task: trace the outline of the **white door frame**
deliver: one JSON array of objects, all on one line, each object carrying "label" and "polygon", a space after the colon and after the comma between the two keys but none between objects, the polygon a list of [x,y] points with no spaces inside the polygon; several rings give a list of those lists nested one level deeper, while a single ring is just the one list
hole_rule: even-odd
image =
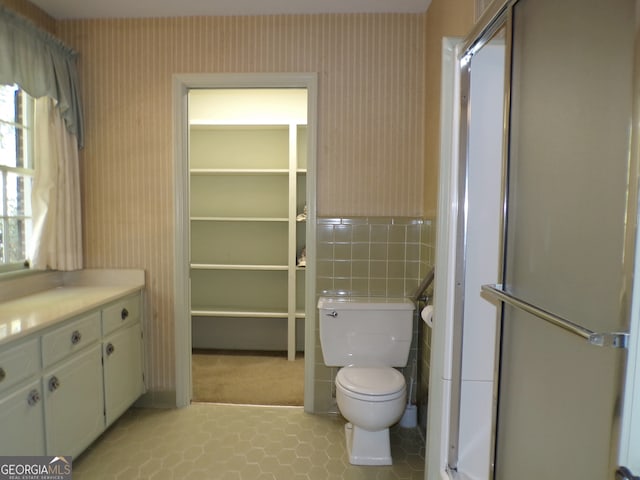
[{"label": "white door frame", "polygon": [[315,233],[316,207],[316,143],[317,121],[317,73],[251,73],[247,74],[177,74],[173,76],[173,108],[175,221],[174,234],[175,247],[174,270],[174,318],[176,406],[180,408],[190,405],[192,392],[191,363],[191,329],[189,263],[190,234],[189,219],[188,118],[188,93],[190,89],[219,88],[307,88],[308,107],[308,128],[307,203],[308,207],[307,230],[307,260],[305,290],[305,344],[304,407],[307,412],[313,412],[314,387],[315,341]]},{"label": "white door frame", "polygon": [[458,204],[457,182],[460,111],[458,100],[460,96],[460,73],[457,60],[462,39],[447,37],[443,38],[442,53],[440,140],[440,160],[438,218],[434,299],[434,316],[431,346],[431,358],[428,413],[425,463],[425,478],[432,480],[441,479],[448,479],[447,466],[449,439],[449,424],[452,380],[452,322],[447,319],[453,318],[454,294],[454,283],[456,267],[455,251]]}]

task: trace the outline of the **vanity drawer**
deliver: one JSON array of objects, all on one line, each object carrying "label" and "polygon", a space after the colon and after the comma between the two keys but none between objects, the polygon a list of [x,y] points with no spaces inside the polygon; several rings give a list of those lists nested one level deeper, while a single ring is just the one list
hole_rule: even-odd
[{"label": "vanity drawer", "polygon": [[42,336],[42,351],[43,365],[45,368],[75,352],[83,349],[100,338],[100,312],[95,312],[91,314]]},{"label": "vanity drawer", "polygon": [[136,294],[125,298],[102,310],[102,331],[103,335],[107,335],[122,326],[130,325],[138,321],[140,317],[140,295]]},{"label": "vanity drawer", "polygon": [[0,392],[6,390],[14,385],[31,376],[39,372],[40,368],[40,356],[38,339],[33,339],[0,352]]}]

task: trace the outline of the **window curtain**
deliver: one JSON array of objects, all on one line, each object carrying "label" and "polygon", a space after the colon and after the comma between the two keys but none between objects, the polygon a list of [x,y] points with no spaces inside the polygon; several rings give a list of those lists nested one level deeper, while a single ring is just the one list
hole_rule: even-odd
[{"label": "window curtain", "polygon": [[56,102],[48,97],[41,97],[35,101],[35,130],[34,153],[37,163],[32,191],[32,202],[33,224],[31,258],[32,267],[38,269],[73,270],[82,269],[82,239],[78,153],[76,137],[67,130],[56,108]]},{"label": "window curtain", "polygon": [[36,171],[32,191],[33,234],[30,249],[30,259],[33,268],[40,269],[74,270],[82,268],[82,235],[78,149],[83,146],[83,123],[76,64],[77,54],[54,37],[38,28],[27,20],[0,6],[0,84],[17,85],[37,100],[34,127],[34,162]]},{"label": "window curtain", "polygon": [[17,84],[30,95],[35,98],[47,96],[57,100],[57,108],[69,132],[76,136],[79,149],[83,146],[83,121],[76,64],[77,54],[53,36],[43,31],[27,20],[4,7],[0,6],[0,84],[10,85]]}]

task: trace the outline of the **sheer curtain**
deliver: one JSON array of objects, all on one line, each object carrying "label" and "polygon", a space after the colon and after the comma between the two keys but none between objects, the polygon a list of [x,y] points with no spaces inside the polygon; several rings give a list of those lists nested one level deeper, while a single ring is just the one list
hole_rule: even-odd
[{"label": "sheer curtain", "polygon": [[54,100],[48,97],[41,97],[35,101],[35,130],[34,155],[37,163],[32,192],[33,231],[32,238],[31,259],[32,267],[38,269],[74,270],[82,268],[82,237],[80,191],[77,139],[65,127]]},{"label": "sheer curtain", "polygon": [[77,54],[54,37],[38,28],[28,20],[0,5],[0,84],[17,85],[37,100],[34,130],[34,159],[36,170],[32,192],[33,232],[30,250],[32,267],[38,269],[76,270],[82,268],[82,237],[78,151],[83,145],[83,121],[76,66]]}]

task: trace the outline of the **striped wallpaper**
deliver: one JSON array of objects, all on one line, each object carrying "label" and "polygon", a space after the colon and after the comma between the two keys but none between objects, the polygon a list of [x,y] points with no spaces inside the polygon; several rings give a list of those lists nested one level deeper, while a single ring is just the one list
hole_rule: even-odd
[{"label": "striped wallpaper", "polygon": [[171,77],[173,73],[227,72],[319,72],[318,167],[318,215],[376,215],[419,216],[422,204],[423,142],[424,15],[317,15],[305,16],[223,17],[67,21],[58,23],[58,35],[81,53],[80,72],[84,95],[86,123],[86,147],[82,155],[86,267],[142,267],[147,271],[150,317],[147,336],[150,369],[149,388],[168,391],[174,387],[173,276],[173,235]]},{"label": "striped wallpaper", "polygon": [[133,267],[146,269],[149,319],[147,333],[150,390],[171,390],[174,386],[173,258],[174,252],[171,77],[173,73],[224,72],[319,72],[317,183],[319,216],[421,216],[423,212],[424,140],[425,14],[356,14],[352,15],[325,15],[238,17],[197,17],[148,19],[72,20],[56,22],[57,35],[80,53],[80,71],[86,123],[86,146],[81,155],[85,258],[87,267]]},{"label": "striped wallpaper", "polygon": [[[312,16],[201,17],[172,19],[68,21],[59,23],[59,34],[81,53],[81,73],[84,86],[88,128],[99,134],[95,141],[113,143],[114,137],[123,143],[118,130],[132,132],[139,141],[146,138],[140,127],[153,128],[162,139],[170,133],[171,116],[166,114],[170,104],[169,87],[172,73],[224,72],[320,72],[318,187],[318,214],[325,215],[340,213],[351,215],[415,215],[421,213],[422,188],[419,177],[423,172],[423,149],[424,15],[318,15]],[[104,132],[103,121],[114,121],[113,130]]]}]

